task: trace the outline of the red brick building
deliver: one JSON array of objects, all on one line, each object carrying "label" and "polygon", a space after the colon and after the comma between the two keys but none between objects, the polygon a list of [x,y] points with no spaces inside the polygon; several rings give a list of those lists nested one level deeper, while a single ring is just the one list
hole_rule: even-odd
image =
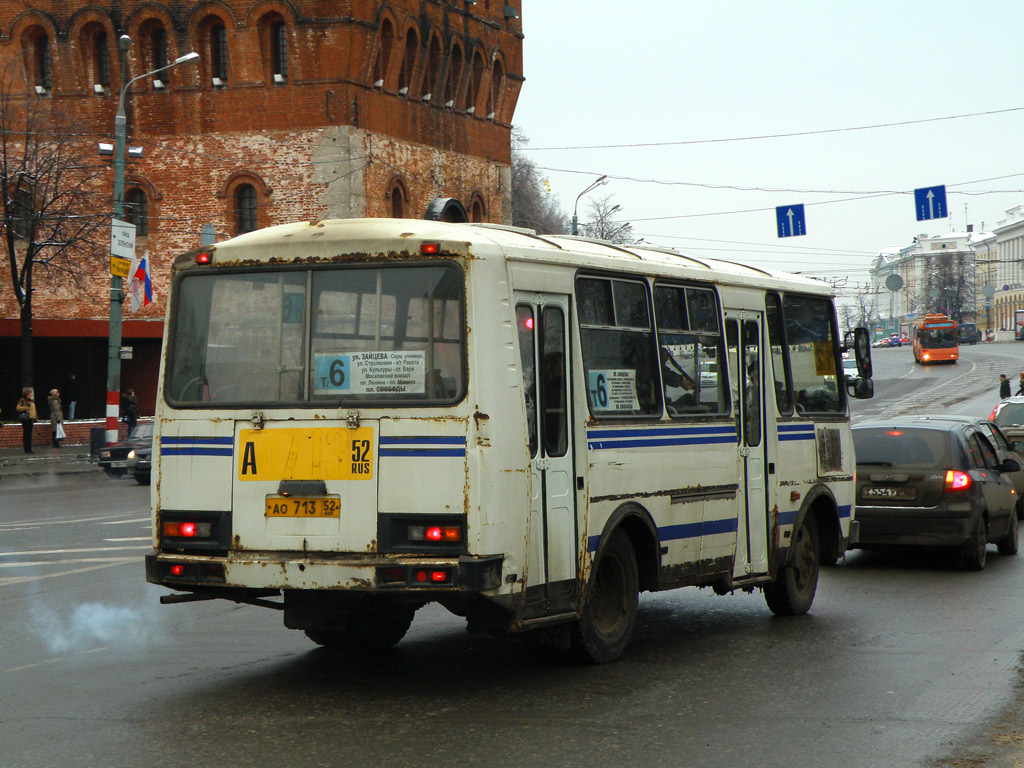
[{"label": "red brick building", "polygon": [[[128,162],[125,192],[127,217],[137,225],[137,252],[150,255],[156,302],[133,315],[124,304],[123,344],[133,347],[133,358],[122,362],[122,388],[135,387],[143,414],[152,413],[169,262],[176,254],[199,245],[203,225],[212,224],[219,240],[259,227],[303,219],[393,216],[419,218],[457,215],[464,209],[470,220],[510,223],[511,124],[522,81],[521,0],[225,0],[160,4],[142,0],[5,0],[0,5],[0,65],[22,68],[32,97],[74,113],[77,128],[93,147],[113,141],[114,119],[122,83],[195,50],[201,59],[134,82],[126,92],[129,145],[143,148],[143,159]],[[77,418],[104,415],[110,275],[97,267],[81,287],[59,286],[38,269],[34,299],[35,385],[39,401],[74,370],[79,382]],[[5,264],[0,269],[0,418],[11,418],[20,383],[18,310]],[[123,55],[118,44],[124,34],[130,39]],[[112,213],[113,169],[108,175]]]}]

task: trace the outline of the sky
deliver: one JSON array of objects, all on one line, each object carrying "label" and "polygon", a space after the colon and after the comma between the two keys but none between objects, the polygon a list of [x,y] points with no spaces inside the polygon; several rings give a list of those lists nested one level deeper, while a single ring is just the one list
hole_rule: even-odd
[{"label": "sky", "polygon": [[[579,222],[587,222],[593,201],[609,196],[638,238],[692,254],[805,273],[834,282],[841,298],[865,286],[872,261],[883,248],[909,246],[917,234],[936,236],[967,229],[991,231],[1024,197],[1024,47],[1024,3],[1020,0],[858,0],[752,1],[666,0],[626,3],[617,0],[523,0],[524,82],[513,121],[529,140],[526,150],[570,216],[580,192],[603,174],[611,180],[578,200]],[[915,219],[914,189],[946,186],[949,217],[925,221]],[[778,238],[775,208],[804,204],[806,235]]]}]

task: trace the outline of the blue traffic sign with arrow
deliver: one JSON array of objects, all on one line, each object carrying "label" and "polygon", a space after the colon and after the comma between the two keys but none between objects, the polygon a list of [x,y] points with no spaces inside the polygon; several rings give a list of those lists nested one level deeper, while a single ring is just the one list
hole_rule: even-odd
[{"label": "blue traffic sign with arrow", "polygon": [[915,203],[917,220],[921,221],[948,217],[945,185],[940,185],[933,187],[915,189]]},{"label": "blue traffic sign with arrow", "polygon": [[806,235],[806,228],[804,210],[804,204],[784,206],[776,207],[777,230],[779,238]]}]

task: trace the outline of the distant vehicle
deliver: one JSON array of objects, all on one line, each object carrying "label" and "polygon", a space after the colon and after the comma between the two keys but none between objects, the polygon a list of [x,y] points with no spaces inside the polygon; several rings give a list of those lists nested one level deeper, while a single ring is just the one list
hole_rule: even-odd
[{"label": "distant vehicle", "polygon": [[981,340],[981,334],[975,323],[960,323],[958,326],[958,336],[960,344],[975,344]]},{"label": "distant vehicle", "polygon": [[990,414],[989,420],[999,428],[1016,450],[1024,450],[1024,396],[1012,396],[997,403]]},{"label": "distant vehicle", "polygon": [[716,361],[708,360],[700,362],[700,381],[701,387],[713,387],[717,385],[718,375],[718,365]]},{"label": "distant vehicle", "polygon": [[914,321],[911,334],[915,363],[922,364],[945,362],[956,363],[959,355],[959,346],[956,323],[945,314],[929,313]]},{"label": "distant vehicle", "polygon": [[889,339],[889,346],[900,347],[901,345],[901,337],[897,334],[892,334]]},{"label": "distant vehicle", "polygon": [[1019,341],[1024,340],[1024,309],[1014,309],[1014,326],[1015,340]]},{"label": "distant vehicle", "polygon": [[97,454],[99,467],[107,474],[112,477],[120,477],[124,475],[127,467],[126,462],[128,454],[133,448],[151,445],[153,434],[153,422],[140,422],[124,441],[98,449]]},{"label": "distant vehicle", "polygon": [[133,477],[139,484],[146,485],[150,485],[151,464],[152,444],[132,449],[128,454],[126,460],[126,470],[129,475]]},{"label": "distant vehicle", "polygon": [[857,370],[857,365],[856,360],[851,357],[844,357],[842,360],[842,367],[844,374],[855,378],[858,375]]},{"label": "distant vehicle", "polygon": [[933,418],[926,420],[914,418],[854,426],[852,430],[857,461],[857,490],[855,518],[860,523],[860,548],[903,545],[953,547],[960,550],[965,568],[980,570],[986,566],[988,543],[996,543],[1001,553],[1011,555],[1018,552],[1018,517],[1016,513],[1016,493],[1009,473],[1022,470],[1017,458],[1000,459],[993,443],[978,426],[958,419]]}]

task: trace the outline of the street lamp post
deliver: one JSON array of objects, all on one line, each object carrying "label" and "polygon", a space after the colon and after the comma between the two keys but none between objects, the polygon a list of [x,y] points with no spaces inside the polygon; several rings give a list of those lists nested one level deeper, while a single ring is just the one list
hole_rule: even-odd
[{"label": "street lamp post", "polygon": [[578,221],[577,210],[579,201],[582,196],[593,190],[597,187],[608,183],[608,179],[607,175],[603,175],[586,188],[577,196],[571,222],[571,235],[578,235]]},{"label": "street lamp post", "polygon": [[[125,109],[125,96],[130,85],[138,80],[158,74],[177,65],[197,61],[199,53],[191,52],[182,56],[165,66],[127,80],[127,53],[131,42],[128,35],[122,35],[118,42],[121,59],[122,84],[115,122],[113,218],[122,221],[124,217],[125,156],[127,125]],[[122,276],[112,273],[110,293],[110,313],[108,345],[107,400],[106,406],[105,441],[108,445],[117,441],[119,428],[120,382],[120,350],[122,339],[122,309],[123,295]]]}]

